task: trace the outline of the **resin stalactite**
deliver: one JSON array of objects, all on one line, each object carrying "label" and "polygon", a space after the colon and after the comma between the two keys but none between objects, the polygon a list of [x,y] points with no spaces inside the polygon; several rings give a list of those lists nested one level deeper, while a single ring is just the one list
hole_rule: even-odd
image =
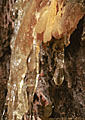
[{"label": "resin stalactite", "polygon": [[[34,92],[37,86],[39,73],[39,56],[40,44],[43,42],[45,44],[51,40],[53,36],[56,40],[56,42],[53,48],[55,52],[55,48],[57,45],[57,55],[55,60],[56,68],[53,78],[56,85],[61,85],[64,79],[63,69],[64,63],[64,45],[66,45],[66,46],[70,43],[69,41],[69,37],[75,29],[76,28],[79,21],[84,15],[84,13],[81,8],[80,4],[76,2],[76,0],[74,2],[70,2],[64,3],[67,1],[63,0],[58,1],[60,0],[55,0],[49,1],[51,0],[46,1],[42,0],[33,0],[28,2],[24,1],[21,5],[21,9],[18,3],[16,6],[19,6],[20,10],[21,11],[18,12],[23,13],[23,18],[21,15],[21,25],[19,20],[17,21],[17,25],[20,24],[18,31],[14,37],[11,42],[11,51],[12,49],[11,55],[10,76],[9,75],[8,90],[7,100],[8,106],[8,119],[15,120],[21,120],[23,115],[29,111],[31,115],[31,108],[30,103],[34,102],[33,101],[33,98]],[[28,74],[28,77],[26,81],[26,78],[26,74]],[[39,35],[40,33],[41,37],[39,39]],[[25,10],[24,14],[23,10]],[[30,116],[29,114],[29,118],[30,120]],[[28,95],[26,94],[29,93]]]}]

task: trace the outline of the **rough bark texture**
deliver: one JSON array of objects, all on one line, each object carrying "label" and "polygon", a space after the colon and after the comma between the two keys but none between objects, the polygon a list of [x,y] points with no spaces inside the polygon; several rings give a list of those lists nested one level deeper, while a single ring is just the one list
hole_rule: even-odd
[{"label": "rough bark texture", "polygon": [[13,28],[14,18],[12,17],[12,13],[11,9],[13,4],[14,4],[14,1],[5,0],[1,0],[0,3],[0,118],[1,120],[1,115],[2,115],[5,102],[7,93],[7,83],[9,78],[10,64],[10,56],[11,52],[10,47],[10,41],[12,37],[13,32]]},{"label": "rough bark texture", "polygon": [[[34,96],[34,106],[38,109],[34,109],[36,117],[36,112],[42,120],[48,120],[48,118],[60,118],[64,117],[68,118],[69,117],[74,119],[74,118],[78,117],[85,118],[85,112],[84,114],[85,108],[85,98],[84,100],[85,94],[85,81],[84,83],[85,77],[85,17],[83,17],[79,22],[77,28],[72,34],[70,38],[70,43],[68,47],[65,47],[65,60],[64,69],[65,79],[62,85],[58,86],[55,85],[52,79],[55,71],[56,66],[54,60],[54,56],[56,56],[54,52],[53,46],[56,38],[52,38],[50,42],[45,44],[43,43],[41,44],[39,60],[40,68],[40,72],[38,86],[36,90],[36,94]],[[0,3],[0,31],[0,119],[4,109],[5,111],[7,110],[2,108],[6,107],[5,103],[7,92],[7,83],[9,78],[10,62],[10,57],[11,53],[10,46],[10,41],[12,37],[13,31],[13,25],[14,21],[17,17],[17,11],[15,17],[16,18],[12,18],[11,13],[11,8],[15,1],[5,0],[1,0]],[[32,26],[29,24],[35,25],[36,21],[33,21],[34,14],[30,15],[32,14],[28,12],[28,16],[32,16],[30,18],[31,24],[27,19],[27,15],[24,19],[23,23],[26,27],[24,30],[23,25],[20,28],[19,32],[21,32],[21,33],[17,35],[17,42],[14,44],[19,45],[18,47],[23,47],[23,55],[24,53],[26,57],[26,59],[22,60],[26,62],[29,52],[28,48],[32,42],[30,39],[32,40],[34,38],[28,38],[27,35],[28,34],[32,34],[29,26]],[[31,6],[31,8],[34,12],[37,7],[37,11],[38,10],[44,7],[48,1],[49,0],[44,0],[46,1],[42,3],[40,7],[38,1],[36,5],[34,2],[33,10]],[[19,41],[22,39],[19,37],[23,36],[24,31],[26,33],[27,42]],[[27,120],[27,112],[23,119]],[[37,37],[40,41],[43,35]],[[28,39],[29,41],[29,44],[27,48]],[[27,27],[27,22],[28,24],[29,30]],[[5,116],[1,118],[4,120]],[[11,90],[12,88],[14,86],[11,86]],[[23,41],[25,38],[23,37]],[[20,71],[23,72],[23,71],[24,70]],[[11,85],[13,85],[12,82]],[[24,44],[25,48],[23,45]],[[36,103],[39,102],[38,104]]]}]

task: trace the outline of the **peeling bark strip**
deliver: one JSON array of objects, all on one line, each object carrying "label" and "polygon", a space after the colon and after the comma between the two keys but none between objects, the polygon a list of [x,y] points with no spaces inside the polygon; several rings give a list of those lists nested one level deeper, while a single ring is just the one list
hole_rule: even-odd
[{"label": "peeling bark strip", "polygon": [[[33,91],[34,91],[36,85],[37,88],[38,76],[36,76],[40,73],[38,71],[39,66],[38,65],[39,63],[38,58],[39,60],[38,55],[35,50],[38,50],[38,54],[39,52],[39,47],[42,41],[45,43],[46,43],[51,40],[52,36],[57,39],[56,40],[57,44],[55,45],[58,45],[59,39],[62,39],[62,41],[60,41],[59,46],[61,46],[58,55],[62,54],[60,57],[58,62],[57,63],[56,70],[54,74],[54,81],[57,85],[58,83],[58,76],[56,80],[57,72],[59,72],[60,74],[60,69],[64,68],[63,67],[64,53],[64,45],[68,45],[69,43],[69,39],[68,41],[67,37],[70,36],[77,26],[78,23],[85,13],[84,11],[83,13],[80,5],[81,4],[75,1],[69,1],[65,3],[65,0],[51,0],[53,1],[47,0],[31,0],[33,1],[28,1],[30,4],[29,8],[27,8],[23,19],[18,32],[16,35],[16,39],[11,43],[12,53],[11,58],[10,75],[8,85],[8,94],[7,98],[8,106],[8,120],[21,120],[23,115],[28,112],[29,109],[31,109],[29,105],[29,102],[33,102],[33,101],[29,99],[33,98],[33,92],[31,93],[30,88],[33,87]],[[28,99],[26,88],[29,86],[29,95],[31,94],[32,97]],[[29,73],[28,79],[26,84],[25,77],[27,71],[32,73]],[[36,53],[35,56],[31,55],[31,50]],[[29,69],[27,70],[27,58],[29,63],[28,62]],[[62,77],[62,72],[61,72],[60,77]],[[21,4],[23,5],[26,1],[25,1]],[[42,36],[40,37],[39,38],[39,33]],[[37,49],[36,48],[36,44],[38,47],[38,49]],[[37,65],[35,65],[36,63],[36,59],[37,61]],[[61,62],[59,65],[59,61],[61,60]],[[34,79],[31,79],[31,75],[33,78]],[[35,57],[35,59],[31,59],[34,57]],[[33,83],[31,83],[31,80],[32,80]],[[33,73],[33,77],[31,74]],[[29,85],[29,81],[31,84]],[[29,60],[28,58],[29,55]]]}]

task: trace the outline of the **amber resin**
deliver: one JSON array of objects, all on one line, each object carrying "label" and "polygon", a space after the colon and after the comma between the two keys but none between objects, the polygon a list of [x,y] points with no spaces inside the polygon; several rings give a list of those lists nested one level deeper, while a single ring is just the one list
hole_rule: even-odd
[{"label": "amber resin", "polygon": [[[59,47],[58,48],[57,51],[57,55],[55,59],[56,68],[55,72],[53,76],[54,82],[57,85],[61,85],[64,79],[63,69],[64,63],[64,45],[69,45],[69,38],[72,33],[75,29],[76,28],[79,21],[83,16],[84,14],[81,9],[80,5],[76,1],[72,2],[73,1],[67,2],[65,5],[65,0],[51,0],[46,1],[42,0],[22,0],[16,1],[15,9],[18,9],[19,15],[18,13],[18,18],[15,22],[15,32],[12,40],[11,41],[11,56],[10,73],[8,85],[8,93],[7,97],[8,111],[8,120],[21,120],[23,116],[23,115],[27,114],[28,111],[29,115],[29,119],[31,119],[31,111],[32,107],[31,104],[33,101],[33,96],[37,86],[39,74],[39,54],[41,41],[45,44],[50,41],[52,37],[56,38],[56,41],[54,45],[54,52],[55,50],[55,46]],[[38,38],[38,34],[42,34],[41,38]],[[28,74],[28,78],[26,78],[26,74]],[[29,93],[28,95],[26,94]]]}]

